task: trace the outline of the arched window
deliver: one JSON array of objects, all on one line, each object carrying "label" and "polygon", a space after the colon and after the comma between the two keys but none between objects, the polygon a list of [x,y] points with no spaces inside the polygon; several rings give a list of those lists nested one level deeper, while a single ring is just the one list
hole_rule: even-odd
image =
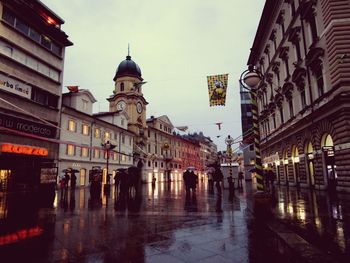
[{"label": "arched window", "polygon": [[124,91],[124,84],[123,81],[120,85],[120,91]]},{"label": "arched window", "polygon": [[322,139],[321,144],[322,148],[324,146],[334,146],[333,141],[333,140],[330,134],[326,134],[324,135],[323,135]]}]

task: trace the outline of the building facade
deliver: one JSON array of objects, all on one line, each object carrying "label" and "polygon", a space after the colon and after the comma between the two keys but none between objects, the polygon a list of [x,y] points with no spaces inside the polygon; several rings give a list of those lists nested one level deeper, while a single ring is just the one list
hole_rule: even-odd
[{"label": "building facade", "polygon": [[28,1],[20,0],[16,1],[0,0],[0,7],[0,153],[0,191],[38,189],[42,184],[54,182],[57,171],[58,147],[61,97],[65,48],[72,45],[65,33],[61,30],[61,26],[64,22],[59,16],[39,1],[32,0]]},{"label": "building facade", "polygon": [[277,174],[277,181],[283,184],[320,189],[325,189],[350,192],[350,176],[348,167],[350,163],[350,137],[348,132],[350,128],[350,92],[350,6],[348,0],[337,0],[333,1],[321,0],[285,0],[273,1],[267,0],[265,5],[248,61],[264,74],[264,81],[260,83],[258,94],[259,119],[261,140],[261,149],[264,165],[274,166]]},{"label": "building facade", "polygon": [[[134,137],[133,133],[127,130],[128,121],[128,117],[125,112],[118,111],[93,114],[92,111],[93,103],[97,101],[88,90],[80,90],[77,92],[72,92],[63,94],[63,99],[61,123],[60,149],[59,160],[59,172],[62,176],[67,169],[75,170],[77,178],[77,186],[87,186],[89,183],[89,175],[93,168],[99,168],[103,170],[102,183],[107,183],[107,157],[108,159],[108,174],[115,175],[117,169],[122,168],[126,168],[133,165],[133,143]],[[107,151],[105,144],[108,140],[115,148]]]}]

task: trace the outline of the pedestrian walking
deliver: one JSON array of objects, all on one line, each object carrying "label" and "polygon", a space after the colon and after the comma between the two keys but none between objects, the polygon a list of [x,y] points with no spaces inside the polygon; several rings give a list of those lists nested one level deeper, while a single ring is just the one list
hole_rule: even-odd
[{"label": "pedestrian walking", "polygon": [[244,174],[241,170],[238,174],[238,188],[243,188],[243,184]]},{"label": "pedestrian walking", "polygon": [[193,169],[191,172],[190,170],[189,177],[189,182],[190,186],[189,186],[192,190],[193,194],[196,190],[196,186],[198,182],[198,176],[194,173]]},{"label": "pedestrian walking", "polygon": [[214,173],[214,180],[217,190],[217,194],[221,195],[222,189],[221,183],[223,179],[223,174],[220,168],[218,167],[216,167],[216,169]]},{"label": "pedestrian walking", "polygon": [[74,190],[76,186],[76,182],[77,178],[75,174],[76,173],[72,173],[71,178],[71,190]]},{"label": "pedestrian walking", "polygon": [[233,178],[232,176],[228,176],[227,179],[229,187],[229,193],[231,196],[234,192],[234,183]]},{"label": "pedestrian walking", "polygon": [[190,191],[190,172],[188,168],[183,174],[183,179],[185,186],[186,193],[189,193]]}]

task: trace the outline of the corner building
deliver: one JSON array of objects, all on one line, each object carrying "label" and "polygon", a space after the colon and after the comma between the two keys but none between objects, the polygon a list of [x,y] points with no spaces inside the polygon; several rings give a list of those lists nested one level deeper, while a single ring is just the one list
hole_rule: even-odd
[{"label": "corner building", "polygon": [[61,26],[64,22],[59,16],[38,0],[18,1],[0,0],[0,6],[0,191],[23,190],[36,189],[43,183],[54,182],[57,171],[58,148],[59,128],[64,58],[66,47],[72,45],[65,33],[61,30]]},{"label": "corner building", "polygon": [[248,62],[258,68],[264,74],[264,82],[260,83],[258,94],[259,119],[263,165],[275,167],[278,183],[295,186],[350,192],[350,133],[350,6],[348,0],[307,0],[267,0],[262,14]]}]

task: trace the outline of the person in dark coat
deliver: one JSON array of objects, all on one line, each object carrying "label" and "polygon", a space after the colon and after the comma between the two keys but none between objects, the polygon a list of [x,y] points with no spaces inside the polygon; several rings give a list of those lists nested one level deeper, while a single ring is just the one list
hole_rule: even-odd
[{"label": "person in dark coat", "polygon": [[185,186],[186,193],[189,193],[190,189],[190,171],[187,169],[183,174],[183,179]]},{"label": "person in dark coat", "polygon": [[76,182],[77,178],[74,172],[73,174],[72,172],[71,177],[71,190],[74,190],[76,186]]},{"label": "person in dark coat", "polygon": [[221,195],[221,189],[222,191],[221,184],[221,183],[223,179],[223,174],[220,168],[218,167],[217,167],[214,173],[214,180],[216,183],[216,187],[219,195],[220,193]]},{"label": "person in dark coat", "polygon": [[241,170],[238,174],[238,188],[243,188],[243,184],[244,174]]},{"label": "person in dark coat", "polygon": [[198,176],[194,173],[193,169],[191,172],[190,170],[189,177],[189,182],[190,186],[188,186],[192,189],[193,193],[196,189],[196,187],[198,180]]}]

